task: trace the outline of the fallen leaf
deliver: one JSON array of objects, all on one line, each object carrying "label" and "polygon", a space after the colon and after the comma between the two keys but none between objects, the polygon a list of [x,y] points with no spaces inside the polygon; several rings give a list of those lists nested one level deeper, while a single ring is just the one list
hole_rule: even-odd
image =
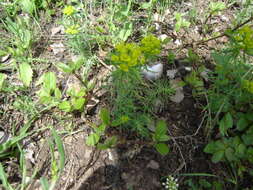
[{"label": "fallen leaf", "polygon": [[64,31],[64,26],[60,25],[61,26],[53,27],[51,30],[51,36],[53,36],[57,34],[58,33],[63,33]]}]

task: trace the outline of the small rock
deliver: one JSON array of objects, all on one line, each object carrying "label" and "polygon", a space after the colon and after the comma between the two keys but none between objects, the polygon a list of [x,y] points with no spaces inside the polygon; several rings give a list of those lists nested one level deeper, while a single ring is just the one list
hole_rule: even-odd
[{"label": "small rock", "polygon": [[177,39],[173,42],[177,45],[181,45],[183,43],[179,40]]},{"label": "small rock", "polygon": [[180,103],[184,98],[183,87],[179,85],[181,84],[179,83],[183,82],[179,79],[174,79],[176,80],[170,80],[171,87],[175,89],[176,91],[176,93],[172,96],[170,98],[171,101],[176,103]]},{"label": "small rock", "polygon": [[220,17],[223,22],[228,22],[229,20],[226,16],[222,15],[220,16],[222,17]]},{"label": "small rock", "polygon": [[152,160],[147,164],[146,168],[147,167],[148,168],[155,169],[155,170],[159,169],[160,166],[159,165],[156,161]]},{"label": "small rock", "polygon": [[65,51],[65,47],[61,42],[59,43],[54,43],[50,45],[50,49],[51,47],[54,54],[55,55],[61,53],[63,53]]},{"label": "small rock", "polygon": [[143,68],[142,72],[144,76],[144,78],[146,78],[148,80],[155,80],[159,79],[162,75],[163,71],[163,64],[159,63],[157,64],[156,64],[152,66],[147,66],[147,68]]},{"label": "small rock", "polygon": [[172,69],[174,70],[167,70],[167,75],[169,78],[170,79],[174,79],[176,74],[178,71],[177,69]]}]

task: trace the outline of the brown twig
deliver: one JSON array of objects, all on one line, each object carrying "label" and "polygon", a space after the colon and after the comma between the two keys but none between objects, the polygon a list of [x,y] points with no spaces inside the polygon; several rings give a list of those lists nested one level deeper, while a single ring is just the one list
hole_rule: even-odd
[{"label": "brown twig", "polygon": [[[172,50],[180,49],[178,50],[180,50],[187,47],[195,45],[200,45],[208,42],[222,37],[227,36],[226,32],[223,32],[223,33],[217,36],[210,38],[206,40],[202,40],[189,43],[185,44],[182,45],[176,48],[170,49]],[[253,16],[252,16],[244,22],[231,29],[232,33],[233,32],[237,30],[243,26],[247,24],[253,20]]]}]

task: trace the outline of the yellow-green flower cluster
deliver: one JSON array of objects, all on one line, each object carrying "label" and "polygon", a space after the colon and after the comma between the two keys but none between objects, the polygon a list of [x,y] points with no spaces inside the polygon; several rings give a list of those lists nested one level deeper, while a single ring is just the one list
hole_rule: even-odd
[{"label": "yellow-green flower cluster", "polygon": [[236,32],[234,38],[239,45],[240,43],[240,49],[241,49],[247,52],[252,52],[253,50],[253,29],[249,26],[247,25],[243,27]]},{"label": "yellow-green flower cluster", "polygon": [[67,6],[63,9],[63,13],[68,16],[72,15],[73,13],[74,15],[75,9],[73,6],[69,5]]},{"label": "yellow-green flower cluster", "polygon": [[113,62],[122,70],[127,72],[128,71],[130,67],[134,67],[134,66],[143,64],[145,63],[145,59],[143,55],[140,47],[134,43],[119,43],[115,48],[115,52],[111,57],[112,62]]},{"label": "yellow-green flower cluster", "polygon": [[65,33],[74,35],[79,33],[79,27],[81,26],[77,25],[73,25],[69,27],[65,30]]},{"label": "yellow-green flower cluster", "polygon": [[243,80],[242,83],[242,87],[248,91],[249,92],[253,94],[253,81],[247,80]]},{"label": "yellow-green flower cluster", "polygon": [[152,35],[149,35],[145,37],[141,40],[141,50],[148,56],[154,56],[160,54],[161,50],[161,43],[159,39]]}]

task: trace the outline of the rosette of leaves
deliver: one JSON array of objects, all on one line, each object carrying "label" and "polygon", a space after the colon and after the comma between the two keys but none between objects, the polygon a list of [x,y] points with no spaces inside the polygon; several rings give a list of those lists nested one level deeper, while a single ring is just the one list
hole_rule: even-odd
[{"label": "rosette of leaves", "polygon": [[86,92],[84,88],[78,89],[74,88],[70,88],[67,92],[67,93],[70,97],[70,99],[68,100],[63,101],[57,106],[63,111],[68,112],[77,111],[81,111],[83,109],[86,102],[85,96],[86,94]]}]

